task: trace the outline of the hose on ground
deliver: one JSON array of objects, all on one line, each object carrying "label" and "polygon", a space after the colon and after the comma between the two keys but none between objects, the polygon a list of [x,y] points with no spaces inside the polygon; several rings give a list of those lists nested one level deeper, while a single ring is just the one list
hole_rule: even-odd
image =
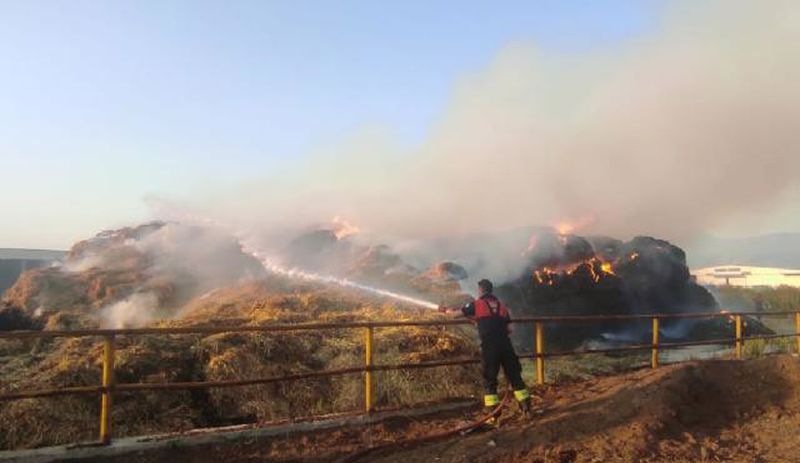
[{"label": "hose on ground", "polygon": [[389,448],[420,444],[426,442],[442,439],[463,433],[469,432],[479,427],[492,418],[499,416],[502,410],[509,402],[511,394],[507,391],[498,405],[488,414],[475,421],[466,424],[453,429],[441,432],[428,434],[410,439],[382,444],[368,447],[339,459],[335,463],[351,463],[355,462],[369,454],[380,450],[384,450]]}]

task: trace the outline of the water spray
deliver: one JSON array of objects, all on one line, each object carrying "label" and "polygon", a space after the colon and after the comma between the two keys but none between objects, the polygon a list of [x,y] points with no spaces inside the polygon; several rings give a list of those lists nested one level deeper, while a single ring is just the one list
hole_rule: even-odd
[{"label": "water spray", "polygon": [[[282,266],[271,260],[248,241],[240,231],[228,225],[207,217],[200,216],[183,211],[178,211],[171,208],[173,214],[178,215],[183,222],[194,223],[215,227],[225,230],[232,234],[238,241],[242,251],[252,256],[258,260],[266,271],[291,278],[322,283],[333,284],[343,287],[356,289],[373,294],[390,298],[429,309],[438,309],[438,305],[432,302],[387,290],[373,287],[346,279]],[[350,234],[358,232],[358,228],[338,217],[334,217],[334,222],[345,227],[345,233]]]},{"label": "water spray", "polygon": [[429,309],[437,309],[438,305],[432,302],[387,290],[374,287],[352,281],[345,278],[340,278],[328,275],[324,275],[294,268],[287,268],[273,262],[268,257],[246,245],[244,241],[240,241],[243,251],[257,259],[268,272],[285,276],[291,278],[322,283],[333,284],[344,287],[356,289],[380,296],[388,297],[393,299]]}]

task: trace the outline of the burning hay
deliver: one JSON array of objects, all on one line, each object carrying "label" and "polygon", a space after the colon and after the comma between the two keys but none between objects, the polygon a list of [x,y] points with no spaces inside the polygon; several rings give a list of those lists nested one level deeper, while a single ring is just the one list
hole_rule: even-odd
[{"label": "burning hay", "polygon": [[[437,313],[420,307],[436,306],[431,299],[452,304],[465,300],[459,283],[474,275],[470,267],[443,260],[422,273],[389,247],[358,244],[333,232],[313,233],[295,241],[288,256],[311,267],[307,270],[274,266],[262,256],[231,239],[192,227],[150,224],[142,227],[107,233],[75,246],[64,268],[39,269],[26,273],[8,294],[0,318],[9,327],[42,327],[46,329],[70,329],[122,324],[166,326],[266,326],[277,323],[340,322],[375,320],[434,319]],[[608,238],[587,238],[540,231],[529,243],[526,271],[497,288],[517,315],[705,311],[717,309],[713,297],[690,280],[683,251],[667,242],[642,236],[626,243]],[[120,338],[117,348],[116,376],[119,382],[186,382],[268,377],[358,366],[363,363],[363,334],[356,329],[330,332],[247,333]],[[363,401],[363,382],[358,374],[236,388],[117,395],[114,408],[115,435],[130,435],[287,418],[357,409]],[[97,385],[100,377],[100,347],[96,340],[84,338],[40,341],[4,341],[0,347],[2,381],[0,391],[7,392],[52,387]],[[92,438],[97,409],[97,396],[55,401],[48,399],[18,401],[0,411],[0,448],[31,447]],[[472,365],[425,370],[377,372],[377,406],[393,406],[477,393],[480,375]],[[404,327],[376,330],[376,359],[381,363],[399,363],[471,357],[478,351],[472,330]],[[646,333],[645,325],[602,325],[547,325],[547,350],[581,343],[604,334],[635,343]],[[716,325],[663,325],[664,340],[730,330],[723,319]],[[187,256],[183,237],[208,242],[200,256]],[[514,328],[518,341],[528,345],[532,337],[524,325]],[[314,272],[327,269],[332,255],[339,259],[333,276]],[[54,416],[69,416],[74,427],[54,426]],[[225,271],[208,270],[219,262]],[[425,301],[404,292],[424,295]],[[387,286],[405,293],[388,292]]]},{"label": "burning hay", "polygon": [[[531,238],[527,253],[529,272],[499,288],[500,293],[516,310],[515,315],[649,314],[661,314],[696,312],[716,312],[720,308],[708,291],[691,280],[684,251],[669,242],[649,237],[637,237],[627,242],[605,237],[587,237],[539,232]],[[573,347],[588,340],[623,341],[629,343],[646,343],[650,336],[648,319],[639,322],[555,325],[550,329],[550,342],[562,347]],[[668,320],[663,323],[663,340],[710,339],[730,336],[731,331],[722,320]],[[524,345],[530,345],[532,337],[529,329],[518,330],[518,338]],[[769,333],[762,325],[752,320],[751,333]]]},{"label": "burning hay", "polygon": [[85,318],[87,322],[108,327],[141,326],[152,321],[173,316],[178,308],[194,297],[212,289],[236,283],[241,280],[262,277],[266,274],[261,264],[251,256],[244,254],[236,240],[213,229],[170,223],[157,222],[116,230],[103,232],[92,238],[78,243],[71,249],[64,264],[60,267],[42,268],[27,271],[3,296],[4,304],[24,311],[29,316],[45,325],[49,317],[69,312]]}]

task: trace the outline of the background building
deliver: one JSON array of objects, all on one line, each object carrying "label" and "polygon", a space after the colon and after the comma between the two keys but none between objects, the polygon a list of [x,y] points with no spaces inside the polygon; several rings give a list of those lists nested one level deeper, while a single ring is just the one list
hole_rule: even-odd
[{"label": "background building", "polygon": [[698,284],[706,286],[721,286],[725,285],[747,287],[770,286],[768,287],[787,286],[800,287],[800,269],[793,269],[766,267],[759,267],[735,265],[725,265],[696,269],[691,272]]},{"label": "background building", "polygon": [[18,249],[0,248],[0,294],[14,284],[21,273],[29,269],[49,265],[62,259],[66,253],[65,251],[44,250],[32,249]]}]

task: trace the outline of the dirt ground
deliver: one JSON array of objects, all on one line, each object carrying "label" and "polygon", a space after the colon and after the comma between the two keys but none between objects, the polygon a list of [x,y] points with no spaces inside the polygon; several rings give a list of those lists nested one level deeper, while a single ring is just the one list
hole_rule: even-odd
[{"label": "dirt ground", "polygon": [[369,446],[391,445],[349,461],[390,463],[425,462],[577,462],[687,462],[710,461],[755,462],[797,462],[800,456],[800,358],[783,355],[745,361],[717,360],[685,363],[550,387],[538,391],[536,420],[524,422],[513,406],[504,412],[502,424],[499,429],[455,436],[430,443],[404,443],[411,439],[454,428],[476,418],[480,409],[444,414],[423,420],[397,419],[366,427],[240,442],[233,444],[174,449],[104,461],[162,462],[166,461],[225,462],[322,462],[342,460]]}]

